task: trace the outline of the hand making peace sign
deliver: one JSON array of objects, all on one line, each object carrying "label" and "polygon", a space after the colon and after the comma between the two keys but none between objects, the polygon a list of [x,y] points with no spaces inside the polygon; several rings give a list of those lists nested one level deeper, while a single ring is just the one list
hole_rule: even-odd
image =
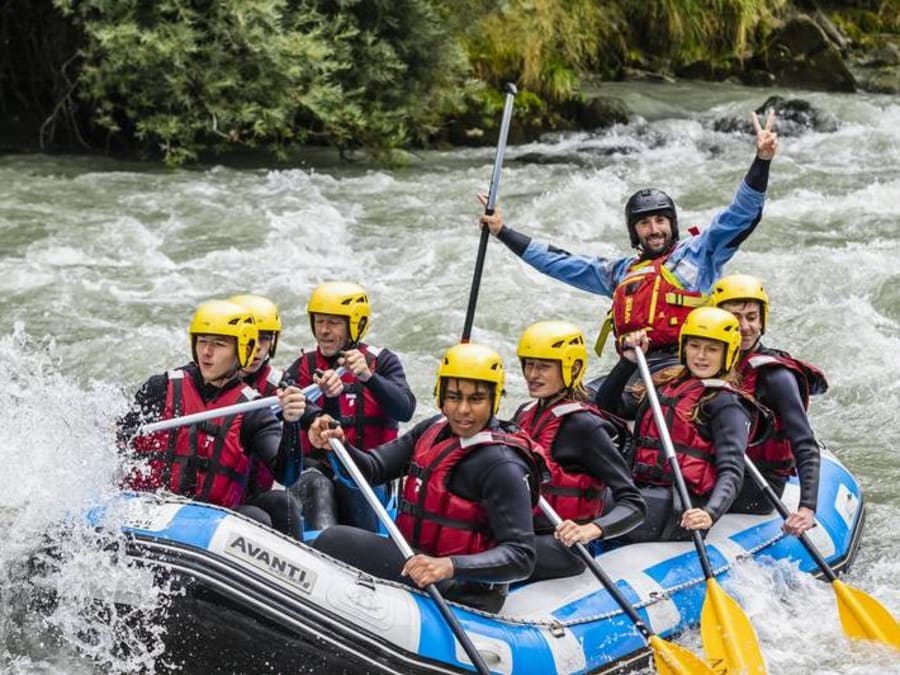
[{"label": "hand making peace sign", "polygon": [[769,109],[764,129],[761,125],[759,118],[756,112],[751,113],[751,118],[756,135],[757,156],[761,159],[766,160],[771,160],[777,152],[778,144],[778,137],[777,132],[773,131],[773,127],[775,116],[774,109]]}]

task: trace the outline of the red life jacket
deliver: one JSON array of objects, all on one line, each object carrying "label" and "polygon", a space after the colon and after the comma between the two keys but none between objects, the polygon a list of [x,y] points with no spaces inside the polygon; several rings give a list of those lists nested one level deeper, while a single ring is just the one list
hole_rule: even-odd
[{"label": "red life jacket", "polygon": [[650,260],[638,260],[631,264],[613,292],[611,309],[614,332],[618,337],[639,329],[647,329],[654,349],[673,345],[677,345],[680,329],[687,315],[695,308],[705,304],[707,298],[699,291],[689,291],[682,288],[679,281],[664,264],[671,252]]},{"label": "red life jacket", "polygon": [[[606,425],[610,424],[603,413],[595,406],[589,403],[561,399],[538,412],[538,401],[534,400],[522,406],[516,413],[514,420],[536,443],[535,451],[540,454],[549,473],[549,481],[541,482],[541,492],[561,518],[584,522],[592,520],[602,512],[606,483],[586,473],[567,472],[552,456],[555,439],[565,416],[582,411],[601,417]],[[617,430],[611,429],[611,437]]]},{"label": "red life jacket", "polygon": [[[827,392],[828,385],[823,372],[814,366],[794,358],[784,351],[762,347],[743,356],[737,365],[737,369],[740,375],[740,390],[751,396],[756,396],[756,391],[759,372],[763,369],[777,367],[788,368],[796,378],[803,403],[804,409],[808,408],[809,396]],[[796,463],[789,439],[785,435],[783,421],[780,417],[773,415],[773,433],[763,442],[749,447],[746,454],[763,474],[786,477],[796,473]]]},{"label": "red life jacket", "polygon": [[[278,386],[284,379],[284,370],[271,367],[270,362],[265,362],[257,372],[245,379],[245,383],[257,390],[263,397],[274,396],[277,392]],[[254,456],[250,458],[250,467],[247,489],[244,502],[262,493],[272,489],[274,482],[274,475],[269,467]]]},{"label": "red life jacket", "polygon": [[261,366],[257,372],[244,379],[245,383],[258,391],[264,397],[275,395],[279,385],[284,381],[285,371],[282,369],[273,368],[268,361]]},{"label": "red life jacket", "polygon": [[[345,441],[362,450],[369,450],[398,437],[398,421],[388,416],[368,388],[351,373],[347,370],[340,379],[344,382],[344,391],[338,398],[341,415],[340,422],[345,434]],[[287,373],[301,388],[313,383],[313,374],[316,369],[327,370],[333,368],[317,348],[313,351],[305,353],[288,368]],[[375,372],[380,348],[360,343],[355,347],[363,353],[370,371]],[[307,437],[304,433],[300,439],[304,454],[309,454],[314,451]]]},{"label": "red life jacket", "polygon": [[[737,391],[723,380],[686,377],[667,382],[658,392],[659,403],[670,434],[675,453],[689,491],[698,496],[704,497],[712,492],[717,476],[715,465],[715,449],[711,439],[702,434],[696,421],[691,419],[696,405],[702,396],[714,390]],[[671,470],[652,411],[646,401],[639,409],[636,422],[636,445],[633,473],[636,483],[669,486],[674,482]]]},{"label": "red life jacket", "polygon": [[[489,524],[488,513],[481,503],[465,499],[449,491],[448,482],[456,465],[481,446],[501,444],[513,448],[527,462],[533,476],[537,475],[532,442],[523,432],[511,433],[485,430],[465,440],[453,434],[438,442],[438,437],[448,426],[446,419],[442,418],[429,427],[417,441],[411,459],[409,470],[404,479],[396,522],[399,529],[409,543],[426,554],[438,557],[482,552],[495,546]],[[532,490],[532,504],[537,503],[537,480],[528,482]]]},{"label": "red life jacket", "polygon": [[[249,471],[249,460],[239,437],[244,414],[240,413],[137,438],[133,444],[134,450],[148,459],[149,471],[133,472],[126,480],[126,485],[132,489],[143,491],[162,489],[210,503],[230,508],[238,506],[242,501]],[[168,382],[162,420],[205,411],[255,399],[260,395],[250,387],[236,385],[227,388],[211,402],[204,402],[191,376],[182,369],[167,372]]]}]

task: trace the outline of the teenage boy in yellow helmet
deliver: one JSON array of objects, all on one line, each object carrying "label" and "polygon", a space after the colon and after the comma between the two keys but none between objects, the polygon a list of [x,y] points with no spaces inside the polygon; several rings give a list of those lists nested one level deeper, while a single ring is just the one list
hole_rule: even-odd
[{"label": "teenage boy in yellow helmet", "polygon": [[272,366],[271,361],[275,356],[282,327],[282,323],[279,310],[276,304],[266,297],[253,294],[241,294],[230,297],[228,301],[245,307],[253,313],[259,332],[258,346],[252,362],[241,371],[245,382],[254,388],[264,396],[269,396],[275,393],[284,380],[284,370]]},{"label": "teenage boy in yellow helmet", "polygon": [[[238,294],[227,299],[251,311],[256,321],[259,332],[258,347],[252,362],[240,372],[244,383],[254,388],[264,397],[275,395],[286,386],[284,370],[273,366],[270,360],[275,357],[282,324],[279,309],[269,298],[255,294]],[[266,464],[253,458],[244,503],[248,509],[254,507],[264,510],[275,523],[287,518],[293,522],[299,520],[301,509],[299,501],[292,496],[288,496],[280,489],[273,490],[275,476]],[[284,467],[280,482],[287,486],[294,485],[302,469],[302,454],[298,440],[303,432],[299,422],[293,424],[285,423],[283,445],[285,453],[289,443],[294,442],[294,452],[290,454],[291,460]],[[308,401],[305,418],[309,418],[318,408]]]},{"label": "teenage boy in yellow helmet", "polygon": [[[146,464],[131,467],[125,481],[126,487],[141,491],[167,490],[189,497],[244,512],[293,536],[299,536],[301,524],[298,519],[288,517],[276,524],[262,509],[242,506],[252,458],[264,463],[278,478],[290,460],[290,447],[282,446],[282,426],[269,408],[131,438],[142,424],[214,409],[259,397],[258,392],[242,383],[241,370],[252,362],[258,341],[258,329],[253,314],[243,306],[219,299],[201,303],[190,322],[189,333],[193,361],[189,364],[149,378],[138,391],[132,408],[119,423],[120,439]],[[306,411],[306,399],[297,387],[288,387],[278,392],[283,418],[288,424],[299,421]]]},{"label": "teenage boy in yellow helmet", "polygon": [[[319,403],[324,411],[341,424],[350,443],[365,451],[396,438],[400,422],[410,421],[414,413],[416,402],[399,358],[389,350],[362,341],[370,325],[371,312],[368,294],[357,284],[343,281],[323,282],[313,291],[307,306],[312,332],[317,344],[315,348],[304,353],[286,369],[286,376],[302,388],[314,382],[319,384],[324,395]],[[334,521],[334,516],[327,513],[328,502],[322,495],[334,489],[339,522],[375,531],[378,527],[377,519],[357,488],[341,480],[334,481],[333,487],[326,481],[333,476],[330,464],[304,439],[307,466],[295,490],[304,502],[304,510],[313,529],[320,529]],[[335,370],[340,366],[346,370],[340,377]]]},{"label": "teenage boy in yellow helmet", "polygon": [[[739,387],[774,413],[774,433],[761,443],[748,448],[747,454],[780,497],[790,474],[799,473],[800,491],[799,507],[785,521],[784,530],[796,536],[812,527],[817,505],[820,461],[819,447],[806,413],[810,396],[826,392],[828,385],[824,374],[814,366],[793,357],[784,351],[762,346],[761,339],[768,325],[769,297],[761,281],[755,277],[737,274],[724,277],[714,284],[710,302],[733,314],[740,323],[741,335],[741,353],[736,368],[740,378]],[[774,509],[749,476],[730,510],[740,512],[767,513]]]},{"label": "teenage boy in yellow helmet", "polygon": [[[355,527],[337,526],[324,530],[313,546],[374,576],[424,587],[435,582],[448,599],[496,613],[502,607],[509,582],[525,579],[531,574],[535,560],[532,512],[538,497],[537,474],[531,439],[496,420],[505,377],[500,356],[489,347],[472,343],[453,346],[443,355],[437,373],[434,397],[442,413],[418,424],[402,436],[367,452],[348,445],[348,451],[365,477],[373,484],[382,484],[405,475],[397,519],[398,527],[417,554],[406,562],[392,540]],[[346,441],[346,429],[329,427],[331,420],[326,414],[313,422],[308,436],[314,446],[328,451],[330,438]]]}]

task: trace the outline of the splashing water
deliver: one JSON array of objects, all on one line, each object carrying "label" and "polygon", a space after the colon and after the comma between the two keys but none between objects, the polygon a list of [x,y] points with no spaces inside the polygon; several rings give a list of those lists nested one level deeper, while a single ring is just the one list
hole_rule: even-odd
[{"label": "splashing water", "polygon": [[[163,628],[158,618],[168,599],[168,584],[156,582],[151,571],[128,564],[120,554],[125,542],[116,524],[123,520],[113,507],[107,515],[108,527],[98,532],[78,515],[114,493],[117,456],[112,430],[115,416],[124,409],[125,397],[106,383],[96,383],[84,389],[60,373],[60,361],[54,340],[32,340],[20,322],[11,334],[0,339],[0,406],[6,413],[0,421],[0,466],[5,467],[4,491],[0,492],[0,530],[5,534],[0,553],[0,670],[7,673],[153,672],[161,661]],[[128,606],[114,603],[127,594]]]}]

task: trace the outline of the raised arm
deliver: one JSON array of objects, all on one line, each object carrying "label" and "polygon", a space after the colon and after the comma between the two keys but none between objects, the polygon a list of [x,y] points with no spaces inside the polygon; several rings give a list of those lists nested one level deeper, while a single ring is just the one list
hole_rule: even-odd
[{"label": "raised arm", "polygon": [[[611,259],[573,254],[539,239],[533,239],[508,227],[503,223],[501,210],[498,205],[492,215],[480,214],[479,225],[488,227],[489,231],[533,268],[553,278],[585,291],[611,298],[617,282],[633,257]],[[484,204],[484,195],[478,195]]]}]

